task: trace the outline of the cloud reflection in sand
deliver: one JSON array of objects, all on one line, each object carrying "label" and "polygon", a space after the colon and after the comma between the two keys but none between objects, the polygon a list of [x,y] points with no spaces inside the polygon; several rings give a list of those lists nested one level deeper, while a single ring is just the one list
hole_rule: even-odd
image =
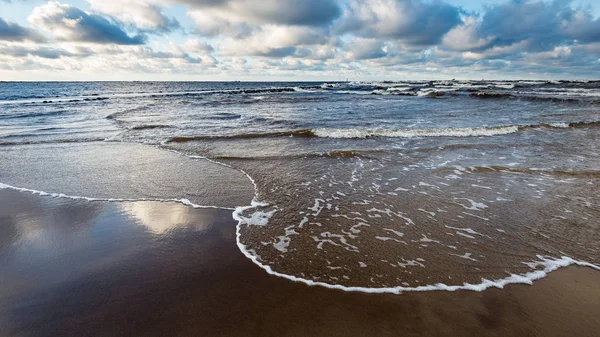
[{"label": "cloud reflection in sand", "polygon": [[205,212],[196,212],[193,208],[166,203],[148,202],[136,202],[134,203],[123,203],[119,205],[119,209],[133,218],[136,224],[145,226],[151,233],[159,235],[165,234],[178,228],[186,228],[198,231],[204,231],[210,229],[214,221],[214,212],[209,211]]}]

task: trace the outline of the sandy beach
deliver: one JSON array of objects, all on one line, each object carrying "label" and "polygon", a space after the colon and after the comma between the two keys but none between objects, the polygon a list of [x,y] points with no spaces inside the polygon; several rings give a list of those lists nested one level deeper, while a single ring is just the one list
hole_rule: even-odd
[{"label": "sandy beach", "polygon": [[600,0],[0,0],[0,337],[431,337],[600,337]]},{"label": "sandy beach", "polygon": [[45,197],[5,189],[0,191],[0,218],[4,224],[0,240],[0,336],[7,336],[371,336],[597,336],[600,329],[600,273],[590,268],[570,267],[559,270],[532,285],[510,285],[502,289],[489,289],[483,292],[464,291],[407,293],[392,295],[353,293],[308,286],[269,275],[244,256],[235,244],[235,223],[229,210],[197,209],[174,203],[148,202],[126,202],[114,203]]}]

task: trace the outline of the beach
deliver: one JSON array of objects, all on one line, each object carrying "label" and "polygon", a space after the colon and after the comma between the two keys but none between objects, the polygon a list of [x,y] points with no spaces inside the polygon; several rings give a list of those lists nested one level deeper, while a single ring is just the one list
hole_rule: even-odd
[{"label": "beach", "polygon": [[0,337],[164,337],[411,337],[600,337],[600,0],[0,0]]},{"label": "beach", "polygon": [[600,121],[597,116],[599,81],[401,81],[347,83],[171,82],[9,83],[0,88],[0,122],[0,336],[445,336],[597,336],[600,328],[600,195],[597,191],[600,162]]},{"label": "beach", "polygon": [[600,328],[599,273],[591,268],[571,267],[558,270],[531,285],[509,285],[502,289],[489,289],[483,292],[463,291],[408,292],[397,295],[347,292],[306,285],[270,275],[255,265],[240,252],[235,241],[235,224],[229,211],[192,208],[174,203],[150,202],[105,202],[46,197],[8,190],[0,190],[2,229],[0,279],[0,336],[110,336],[121,335],[154,336],[435,336],[449,335],[470,336],[596,336]]}]

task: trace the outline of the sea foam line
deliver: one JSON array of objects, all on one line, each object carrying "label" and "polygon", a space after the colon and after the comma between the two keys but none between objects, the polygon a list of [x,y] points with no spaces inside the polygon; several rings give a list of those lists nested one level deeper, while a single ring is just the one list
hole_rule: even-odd
[{"label": "sea foam line", "polygon": [[234,210],[237,208],[224,207],[208,205],[200,205],[192,203],[189,199],[184,198],[180,199],[173,198],[169,199],[159,198],[103,198],[67,195],[63,193],[59,193],[47,192],[39,190],[17,187],[8,184],[0,183],[0,189],[8,189],[22,192],[26,192],[41,196],[46,196],[56,198],[63,198],[75,200],[83,200],[93,202],[101,201],[108,202],[133,202],[142,201],[165,202],[171,202],[180,203],[186,206],[190,206],[194,208],[207,209],[215,209]]},{"label": "sea foam line", "polygon": [[[248,221],[255,221],[254,217],[248,218],[241,216],[244,211],[255,208],[269,206],[270,204],[265,202],[259,201],[258,187],[255,181],[249,174],[242,170],[229,165],[212,160],[212,159],[200,156],[188,156],[194,158],[200,158],[208,160],[214,163],[238,170],[247,176],[255,187],[255,196],[250,205],[237,207],[232,214],[234,220],[238,221],[236,228],[236,243],[241,252],[256,265],[271,275],[287,279],[288,280],[305,284],[309,286],[317,286],[350,292],[401,294],[403,292],[448,291],[468,290],[471,291],[481,292],[489,288],[504,288],[504,286],[511,284],[525,284],[532,285],[534,281],[544,278],[551,272],[563,267],[574,265],[591,268],[600,271],[600,266],[584,261],[576,260],[566,256],[557,259],[547,258],[537,254],[538,261],[528,262],[527,266],[542,266],[543,270],[537,270],[522,274],[512,274],[508,277],[496,280],[490,280],[482,278],[482,282],[478,284],[463,283],[463,285],[449,285],[442,283],[413,287],[406,287],[402,286],[392,287],[368,287],[346,286],[338,284],[334,284],[306,279],[292,275],[281,273],[273,270],[271,266],[264,264],[259,261],[260,257],[256,254],[247,249],[247,246],[241,242],[241,230],[244,223],[251,225]],[[268,224],[268,216],[265,223],[257,224],[263,226]]]},{"label": "sea foam line", "polygon": [[258,203],[251,206],[239,207],[233,212],[234,219],[238,220],[238,225],[236,229],[236,242],[239,248],[246,257],[269,274],[296,282],[303,283],[309,286],[319,286],[327,288],[351,292],[400,294],[404,292],[447,291],[467,290],[472,291],[481,292],[489,288],[504,288],[504,286],[511,284],[525,284],[532,285],[534,281],[544,278],[551,272],[563,267],[567,267],[571,265],[576,265],[584,267],[589,267],[600,271],[600,266],[595,265],[588,262],[576,260],[566,256],[556,259],[546,258],[537,254],[539,261],[535,261],[527,264],[539,266],[543,266],[543,270],[537,270],[523,274],[512,274],[508,277],[496,280],[482,279],[482,283],[476,284],[465,283],[462,285],[449,285],[442,283],[413,287],[406,287],[402,286],[392,287],[369,287],[347,286],[310,280],[274,271],[271,267],[260,262],[259,257],[248,250],[246,246],[241,241],[241,225],[244,220],[239,214],[248,209],[262,205]]},{"label": "sea foam line", "polygon": [[[531,284],[536,280],[544,278],[547,274],[560,268],[575,265],[592,268],[600,271],[600,266],[587,262],[573,259],[566,256],[557,259],[547,258],[540,255],[536,256],[541,260],[526,263],[530,266],[543,266],[543,270],[537,270],[520,275],[515,273],[503,279],[493,280],[482,279],[482,283],[476,284],[465,283],[461,285],[449,285],[441,283],[414,287],[368,287],[346,286],[315,281],[274,271],[271,266],[261,263],[258,256],[247,249],[246,245],[241,242],[241,228],[245,221],[252,220],[241,216],[242,212],[254,208],[268,206],[269,204],[258,200],[258,186],[253,178],[245,171],[227,164],[223,163],[202,156],[182,154],[193,159],[203,159],[219,165],[237,170],[247,176],[255,188],[255,195],[250,205],[231,208],[195,204],[186,199],[171,199],[149,198],[128,199],[114,198],[97,198],[78,196],[71,196],[60,193],[52,193],[26,188],[22,188],[0,183],[0,189],[10,189],[22,192],[27,192],[43,196],[91,201],[124,202],[149,201],[164,202],[175,202],[196,208],[205,208],[233,210],[232,216],[238,223],[236,227],[236,243],[241,252],[256,265],[264,270],[269,274],[296,282],[303,283],[309,286],[319,286],[327,288],[351,292],[400,294],[404,292],[445,291],[467,290],[480,292],[492,287],[501,288],[509,284]],[[177,150],[162,149],[180,154]]]},{"label": "sea foam line", "polygon": [[485,136],[504,135],[519,132],[519,126],[503,126],[499,127],[487,127],[465,128],[422,129],[408,130],[369,130],[347,129],[315,129],[311,131],[318,137],[329,138],[364,138],[381,137],[402,138],[425,137],[470,137]]}]

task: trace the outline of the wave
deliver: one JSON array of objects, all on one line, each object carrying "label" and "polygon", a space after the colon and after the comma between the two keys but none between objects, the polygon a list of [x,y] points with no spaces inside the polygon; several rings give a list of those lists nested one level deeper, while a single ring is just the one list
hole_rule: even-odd
[{"label": "wave", "polygon": [[513,125],[490,127],[454,128],[407,129],[341,129],[329,128],[307,129],[288,131],[265,133],[257,133],[230,135],[198,136],[180,136],[171,138],[165,141],[165,143],[182,143],[195,141],[212,140],[225,140],[244,139],[265,138],[288,137],[306,137],[327,138],[350,139],[379,138],[406,138],[429,137],[475,137],[505,135],[523,131],[546,128],[547,129],[587,128],[596,127],[600,127],[600,121],[591,121],[587,122],[573,122],[569,123],[565,122],[546,123],[527,125]]},{"label": "wave", "polygon": [[267,226],[272,213],[257,211],[250,216],[243,216],[244,212],[253,209],[268,205],[259,201],[253,200],[251,205],[236,208],[232,216],[238,223],[236,229],[236,243],[241,252],[250,260],[269,274],[311,286],[318,286],[350,292],[400,294],[404,292],[443,291],[450,291],[465,290],[481,292],[489,288],[502,288],[510,284],[526,284],[530,285],[535,281],[544,278],[551,272],[563,267],[574,265],[600,270],[600,266],[585,261],[577,260],[564,255],[559,258],[537,255],[538,260],[524,263],[535,270],[522,274],[511,274],[504,278],[496,280],[490,280],[482,278],[480,283],[476,284],[464,283],[460,285],[450,285],[441,283],[412,287],[401,286],[389,287],[371,287],[347,286],[308,279],[275,271],[271,266],[263,262],[260,256],[253,250],[248,249],[241,239],[241,232],[242,226]]},{"label": "wave", "polygon": [[314,85],[300,86],[295,87],[291,86],[286,86],[263,88],[239,88],[214,90],[210,90],[162,92],[139,92],[106,94],[105,96],[97,96],[98,94],[85,95],[73,97],[37,96],[33,96],[28,98],[8,99],[4,99],[0,98],[0,105],[5,104],[13,105],[18,104],[44,104],[74,102],[84,102],[99,101],[111,99],[149,97],[153,98],[172,97],[190,97],[219,94],[228,94],[232,95],[270,93],[301,92],[310,92],[324,89],[323,87]]},{"label": "wave", "polygon": [[212,90],[185,92],[157,93],[147,95],[154,98],[165,97],[172,97],[177,96],[190,97],[201,96],[215,94],[227,94],[232,95],[249,94],[272,93],[294,92],[301,91],[296,89],[315,89],[315,86],[305,87],[295,87],[284,87],[256,88],[238,88],[234,89]]},{"label": "wave", "polygon": [[299,130],[278,132],[264,133],[257,133],[243,134],[233,135],[217,136],[219,135],[211,136],[180,136],[171,138],[166,141],[166,143],[181,143],[193,141],[212,140],[242,139],[264,138],[283,137],[297,136],[300,137],[314,137],[315,135],[312,130],[304,129],[306,130]]},{"label": "wave", "polygon": [[[269,274],[287,279],[291,281],[303,283],[310,286],[317,286],[351,292],[399,294],[404,292],[423,291],[448,291],[467,290],[480,292],[489,288],[501,288],[510,284],[531,284],[536,280],[546,277],[548,273],[567,266],[576,265],[600,270],[600,266],[566,256],[562,256],[557,258],[553,257],[538,255],[536,260],[526,263],[533,271],[521,274],[511,274],[504,278],[496,280],[490,280],[482,278],[480,283],[474,284],[467,283],[451,285],[441,283],[412,287],[399,286],[393,287],[365,287],[347,286],[311,280],[296,276],[277,272],[270,266],[262,262],[259,256],[253,251],[248,249],[241,239],[242,226],[257,225],[266,226],[272,213],[266,213],[257,210],[249,217],[243,215],[245,211],[269,205],[258,200],[258,188],[254,179],[243,170],[239,170],[249,178],[255,189],[255,195],[250,205],[234,208],[226,208],[213,206],[197,205],[186,199],[170,199],[148,198],[131,199],[99,198],[66,195],[61,193],[50,193],[38,190],[18,187],[0,183],[0,189],[9,189],[43,196],[59,198],[68,198],[74,200],[120,202],[152,201],[161,202],[175,202],[196,208],[205,208],[228,209],[233,211],[232,217],[238,222],[236,229],[236,243],[241,252],[256,265],[264,270]],[[232,167],[204,157],[187,155],[191,158],[201,158],[228,167]]]},{"label": "wave", "polygon": [[347,129],[316,129],[311,131],[316,137],[329,138],[374,138],[378,137],[399,138],[432,137],[472,137],[489,136],[504,135],[532,129],[539,129],[543,128],[556,129],[581,128],[600,127],[600,121],[591,121],[589,122],[573,122],[569,123],[563,122],[547,123],[528,125],[515,125],[491,127],[457,128],[423,129],[385,130],[369,130]]},{"label": "wave", "polygon": [[[477,91],[469,93],[471,98],[484,99],[492,100],[495,99],[510,99],[527,101],[536,102],[545,102],[568,103],[583,103],[600,104],[600,101],[587,99],[584,97],[565,97],[551,96],[531,95],[527,95],[521,94],[517,92],[513,93],[503,92],[488,92]],[[470,92],[468,89],[467,92]]]},{"label": "wave", "polygon": [[576,129],[585,128],[591,128],[600,127],[600,121],[582,121],[578,122],[563,122],[545,123],[528,125],[518,126],[522,130],[526,130],[546,128],[553,129],[565,129],[572,128]]},{"label": "wave", "polygon": [[120,111],[114,112],[106,116],[105,119],[113,120],[118,121],[120,117],[122,117],[128,114],[138,112],[143,112],[155,106],[155,104],[147,104],[139,106],[138,106],[128,109]]},{"label": "wave", "polygon": [[485,99],[505,99],[509,98],[514,97],[512,94],[506,93],[502,93],[482,92],[474,92],[470,94],[471,97]]},{"label": "wave", "polygon": [[221,112],[205,117],[208,119],[227,120],[234,119],[238,119],[242,118],[242,115],[234,113],[222,112]]},{"label": "wave", "polygon": [[140,130],[157,129],[172,128],[172,126],[171,125],[155,124],[150,124],[148,125],[137,125],[130,128],[128,129],[130,130],[134,130],[138,131]]},{"label": "wave", "polygon": [[432,137],[462,137],[485,136],[503,135],[518,132],[519,126],[501,126],[499,127],[459,128],[423,129],[416,129],[412,130],[408,129],[400,130],[369,130],[347,129],[317,129],[313,130],[314,136],[325,138],[374,138],[378,137],[397,138]]},{"label": "wave", "polygon": [[[481,173],[492,172],[510,173],[519,174],[528,174],[547,175],[569,177],[596,178],[600,178],[600,171],[588,170],[573,171],[567,170],[551,169],[507,167],[496,165],[490,165],[488,166],[473,166],[464,168],[464,172],[477,172]],[[457,167],[442,167],[438,170],[455,170]]]}]

